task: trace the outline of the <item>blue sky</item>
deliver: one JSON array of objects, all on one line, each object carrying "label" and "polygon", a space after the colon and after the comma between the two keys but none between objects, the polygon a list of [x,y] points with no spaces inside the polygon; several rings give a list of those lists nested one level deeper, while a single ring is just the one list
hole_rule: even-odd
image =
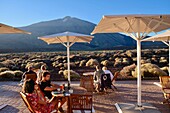
[{"label": "blue sky", "polygon": [[25,26],[33,23],[61,18],[65,17],[66,16],[70,16],[75,17],[89,21],[97,24],[100,20],[103,15],[127,14],[170,14],[170,0],[0,0],[0,22],[3,23],[13,26],[17,27],[21,26]]}]

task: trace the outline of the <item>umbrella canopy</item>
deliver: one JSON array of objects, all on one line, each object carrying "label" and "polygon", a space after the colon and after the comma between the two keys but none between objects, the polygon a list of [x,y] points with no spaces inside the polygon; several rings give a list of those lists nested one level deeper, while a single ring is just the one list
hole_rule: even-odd
[{"label": "umbrella canopy", "polygon": [[97,26],[92,33],[92,34],[97,33],[104,33],[121,32],[127,32],[129,33],[138,32],[138,22],[140,22],[140,33],[147,33],[154,32],[158,32],[165,29],[169,28],[170,23],[170,15],[114,15],[112,16],[103,16],[102,20],[100,22]]},{"label": "umbrella canopy", "polygon": [[169,77],[170,75],[170,30],[168,30],[165,32],[154,36],[141,40],[144,41],[161,41],[167,45],[169,46]]},{"label": "umbrella canopy", "polygon": [[16,34],[17,33],[30,34],[32,33],[28,32],[27,32],[23,30],[9,26],[4,24],[0,23],[0,34],[14,34],[15,33]]},{"label": "umbrella canopy", "polygon": [[170,39],[170,30],[168,30],[165,32],[160,34],[147,38],[146,38],[141,41],[169,41]]},{"label": "umbrella canopy", "polygon": [[90,42],[91,41],[93,37],[89,35],[82,34],[70,32],[63,32],[65,33],[61,33],[45,36],[39,37],[39,39],[43,40],[49,44],[59,43],[70,42],[74,43],[75,42]]},{"label": "umbrella canopy", "polygon": [[141,107],[142,106],[141,101],[141,70],[140,72],[141,66],[141,40],[145,37],[151,32],[157,32],[166,29],[170,28],[170,15],[114,15],[112,16],[103,16],[102,20],[99,23],[95,28],[92,33],[92,34],[99,33],[106,33],[121,32],[125,33],[137,41],[137,73],[138,77],[137,84],[138,91],[137,96],[138,94],[137,102],[137,106]]},{"label": "umbrella canopy", "polygon": [[70,32],[63,32],[65,33],[60,33],[46,36],[38,37],[38,39],[40,39],[48,43],[48,44],[61,43],[67,48],[67,61],[68,67],[67,65],[68,69],[68,85],[70,85],[70,57],[69,59],[70,55],[70,51],[69,53],[70,49],[69,48],[76,42],[86,42],[90,43],[91,39],[92,41],[93,36],[82,34]]}]

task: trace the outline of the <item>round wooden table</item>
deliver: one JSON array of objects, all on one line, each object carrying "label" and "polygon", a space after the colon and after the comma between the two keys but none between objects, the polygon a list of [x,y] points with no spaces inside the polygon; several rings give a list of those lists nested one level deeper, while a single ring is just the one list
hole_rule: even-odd
[{"label": "round wooden table", "polygon": [[[54,93],[58,91],[53,91],[52,93],[53,97],[60,98],[66,98],[67,102],[67,113],[70,113],[70,94],[68,93],[62,94],[64,93]],[[73,89],[73,93],[71,94],[86,94],[87,92],[88,91],[84,88],[79,86],[70,87]]]}]

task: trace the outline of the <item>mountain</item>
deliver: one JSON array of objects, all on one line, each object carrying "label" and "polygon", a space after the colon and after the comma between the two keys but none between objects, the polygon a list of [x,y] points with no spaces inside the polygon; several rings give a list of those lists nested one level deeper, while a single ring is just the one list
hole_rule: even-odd
[{"label": "mountain", "polygon": [[[60,50],[64,50],[67,48],[63,48],[63,44],[58,44],[48,45],[44,42],[42,40],[38,40],[37,37],[42,36],[49,35],[53,34],[67,31],[80,33],[85,34],[90,34],[93,30],[96,25],[96,24],[83,20],[74,17],[66,16],[66,17],[59,19],[49,21],[45,21],[33,24],[28,26],[21,27],[19,28],[28,31],[32,33],[31,35],[23,34],[6,34],[0,35],[0,52],[12,52],[39,51],[51,51]],[[73,50],[89,50],[108,49],[112,49],[115,47],[128,47],[135,46],[136,42],[131,38],[122,34],[116,33],[103,34],[105,33],[101,34],[95,34],[93,39],[90,44],[84,43],[78,43],[74,44],[71,48]],[[147,44],[150,45],[150,44],[151,43]]]}]

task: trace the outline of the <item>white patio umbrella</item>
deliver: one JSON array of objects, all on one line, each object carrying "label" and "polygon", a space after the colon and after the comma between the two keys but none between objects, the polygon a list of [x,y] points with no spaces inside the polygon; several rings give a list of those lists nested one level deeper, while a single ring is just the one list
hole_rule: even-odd
[{"label": "white patio umbrella", "polygon": [[27,32],[23,30],[9,26],[4,24],[0,23],[0,34],[17,34],[17,33],[21,34],[19,33],[24,34],[32,34],[29,32]]},{"label": "white patio umbrella", "polygon": [[128,35],[137,41],[137,76],[138,74],[137,83],[137,87],[138,91],[137,96],[138,94],[137,101],[137,106],[140,107],[142,106],[141,99],[141,60],[141,40],[149,34],[149,33],[154,32],[158,32],[165,29],[170,28],[170,15],[115,15],[111,16],[103,16],[102,20],[99,23],[95,28],[92,33],[92,34],[99,33],[109,33],[118,32],[122,32]]},{"label": "white patio umbrella", "polygon": [[60,43],[64,45],[67,49],[67,63],[68,67],[67,65],[68,69],[68,82],[70,85],[70,47],[76,42],[86,42],[90,43],[91,39],[92,41],[93,36],[82,34],[70,32],[62,32],[64,33],[60,33],[46,36],[38,37],[38,39],[40,39],[48,43],[49,44]]},{"label": "white patio umbrella", "polygon": [[169,77],[170,75],[170,30],[168,30],[165,32],[154,36],[141,40],[144,41],[161,41],[166,44],[169,48]]},{"label": "white patio umbrella", "polygon": [[[9,26],[4,24],[0,23],[0,34],[15,34],[19,33],[26,34],[32,34],[29,32],[27,32],[23,30]],[[4,104],[0,105],[0,110],[6,106],[7,106],[7,104]]]}]

